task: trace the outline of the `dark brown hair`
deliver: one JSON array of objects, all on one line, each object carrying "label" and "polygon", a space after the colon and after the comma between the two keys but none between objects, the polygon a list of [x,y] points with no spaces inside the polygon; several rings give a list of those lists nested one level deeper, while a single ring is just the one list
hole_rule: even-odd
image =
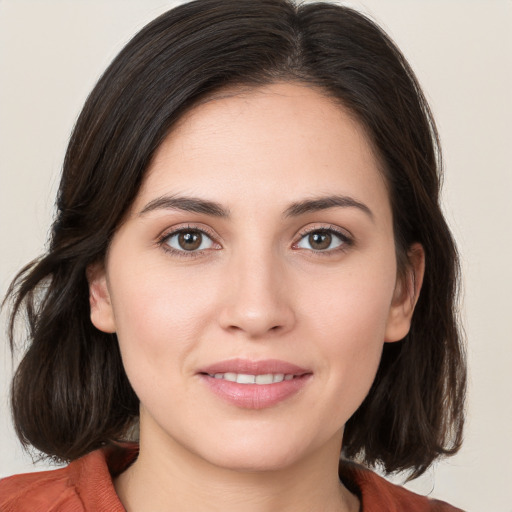
[{"label": "dark brown hair", "polygon": [[403,275],[408,265],[407,249],[416,241],[423,245],[426,256],[426,275],[409,334],[400,343],[386,344],[375,382],[363,403],[345,427],[343,455],[358,459],[370,466],[380,464],[386,471],[409,470],[415,476],[422,473],[438,456],[454,453],[461,445],[465,386],[465,361],[455,314],[458,274],[456,248],[439,207],[441,161],[437,133],[430,109],[407,62],[388,36],[370,20],[349,8],[323,3],[297,5],[287,0],[196,0],[165,13],[141,30],[112,62],[88,98],[72,134],[65,159],[57,203],[57,212],[47,253],[21,270],[7,293],[13,302],[9,333],[13,349],[15,320],[25,310],[28,320],[28,347],[15,375],[12,388],[12,405],[15,425],[21,441],[56,459],[72,460],[106,443],[123,438],[138,416],[138,401],[125,375],[116,337],[96,330],[90,320],[86,266],[103,259],[115,231],[136,196],[151,158],[176,121],[200,100],[228,86],[265,84],[281,81],[295,81],[317,87],[349,109],[366,130],[379,157],[388,185],[393,214],[398,268]]}]

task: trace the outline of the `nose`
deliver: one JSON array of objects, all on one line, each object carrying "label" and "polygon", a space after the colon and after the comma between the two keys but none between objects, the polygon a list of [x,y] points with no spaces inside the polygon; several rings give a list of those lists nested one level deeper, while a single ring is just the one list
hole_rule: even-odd
[{"label": "nose", "polygon": [[233,260],[230,265],[229,274],[222,291],[223,297],[219,320],[221,327],[226,330],[236,333],[243,333],[247,337],[253,339],[261,338],[271,335],[283,334],[292,329],[296,321],[295,311],[292,305],[293,299],[293,288],[287,277],[287,273],[280,262],[278,257],[269,253],[263,254],[258,250],[257,253],[246,253],[237,257],[233,256]]}]

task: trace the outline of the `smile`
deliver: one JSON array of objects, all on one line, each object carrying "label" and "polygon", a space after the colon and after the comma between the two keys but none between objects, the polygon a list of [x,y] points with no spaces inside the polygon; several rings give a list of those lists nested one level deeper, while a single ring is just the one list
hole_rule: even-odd
[{"label": "smile", "polygon": [[216,379],[222,379],[231,382],[235,382],[239,384],[251,384],[266,385],[294,379],[294,374],[272,373],[257,375],[229,372],[221,373],[209,374],[210,377],[214,377]]},{"label": "smile", "polygon": [[263,409],[276,406],[290,399],[309,386],[312,381],[313,373],[310,369],[301,367],[286,361],[273,359],[263,360],[253,360],[242,358],[237,358],[217,362],[201,368],[197,373],[208,390],[224,402],[236,407],[244,409]]}]

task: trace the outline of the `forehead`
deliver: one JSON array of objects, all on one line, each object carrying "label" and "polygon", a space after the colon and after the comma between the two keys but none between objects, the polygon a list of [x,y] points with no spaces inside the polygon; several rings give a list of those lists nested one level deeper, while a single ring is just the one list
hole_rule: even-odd
[{"label": "forehead", "polygon": [[305,196],[332,193],[357,193],[361,199],[388,202],[386,186],[377,159],[364,129],[349,111],[317,89],[294,83],[277,83],[262,87],[225,90],[197,105],[180,119],[155,154],[136,202],[136,208],[156,196],[171,193],[187,193],[230,204],[242,198],[246,201],[266,199],[260,206],[288,202]]}]

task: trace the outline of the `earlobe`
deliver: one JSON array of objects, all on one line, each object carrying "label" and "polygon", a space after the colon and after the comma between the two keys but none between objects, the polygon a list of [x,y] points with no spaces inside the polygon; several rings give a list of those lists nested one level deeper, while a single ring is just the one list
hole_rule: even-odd
[{"label": "earlobe", "polygon": [[86,275],[89,286],[89,291],[90,313],[91,321],[96,328],[107,333],[114,333],[116,330],[115,319],[109,291],[107,283],[106,272],[103,262],[89,265],[86,270]]},{"label": "earlobe", "polygon": [[417,243],[411,246],[408,252],[409,267],[406,270],[406,274],[403,279],[397,280],[393,301],[390,308],[387,325],[386,326],[385,342],[393,342],[402,340],[409,331],[413,314],[421,289],[425,268],[425,255],[424,250],[421,244]]}]

